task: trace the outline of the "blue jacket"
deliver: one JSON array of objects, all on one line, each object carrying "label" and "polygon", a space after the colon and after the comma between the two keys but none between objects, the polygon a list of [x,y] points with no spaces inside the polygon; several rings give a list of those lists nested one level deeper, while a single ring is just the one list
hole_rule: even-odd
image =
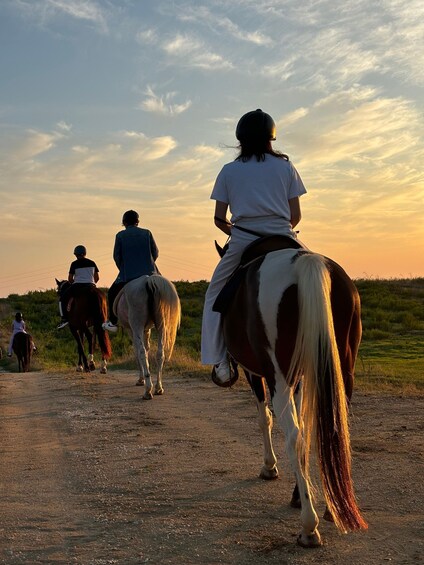
[{"label": "blue jacket", "polygon": [[116,235],[113,256],[115,262],[119,270],[119,274],[116,282],[126,282],[144,275],[150,275],[158,272],[156,267],[155,262],[159,254],[154,238],[149,230],[135,226],[129,226],[124,230],[120,231]]}]

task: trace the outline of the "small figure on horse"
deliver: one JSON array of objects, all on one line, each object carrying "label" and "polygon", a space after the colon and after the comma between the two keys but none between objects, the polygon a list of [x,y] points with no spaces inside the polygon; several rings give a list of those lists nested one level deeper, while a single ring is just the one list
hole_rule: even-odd
[{"label": "small figure on horse", "polygon": [[138,227],[139,221],[139,214],[133,210],[128,210],[123,214],[122,225],[126,228],[116,234],[113,255],[114,260],[119,272],[118,277],[109,289],[108,293],[109,315],[109,320],[103,324],[103,329],[115,333],[118,328],[117,324],[118,320],[113,305],[115,300],[119,293],[127,283],[144,275],[160,274],[155,263],[158,257],[159,252],[152,234],[148,229]]},{"label": "small figure on horse", "polygon": [[[15,317],[12,323],[12,333],[10,338],[8,347],[7,352],[7,356],[10,357],[12,356],[14,338],[18,333],[22,333],[27,334],[26,328],[26,324],[24,320],[21,312],[16,312]],[[36,352],[36,347],[31,337],[31,350]]]},{"label": "small figure on horse", "polygon": [[62,289],[59,302],[59,309],[61,316],[61,321],[56,329],[62,329],[68,325],[68,312],[71,302],[74,297],[80,296],[93,289],[96,285],[99,279],[99,270],[95,262],[86,257],[87,252],[85,246],[81,245],[77,245],[74,250],[74,254],[77,259],[71,263],[69,271],[68,280],[69,284],[66,289]]}]

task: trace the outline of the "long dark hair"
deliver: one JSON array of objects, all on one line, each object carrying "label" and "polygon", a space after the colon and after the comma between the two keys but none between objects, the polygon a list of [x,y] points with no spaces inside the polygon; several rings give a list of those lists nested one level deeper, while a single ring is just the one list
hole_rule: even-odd
[{"label": "long dark hair", "polygon": [[262,139],[243,140],[238,147],[239,153],[235,160],[245,162],[249,161],[254,155],[258,162],[266,160],[265,159],[266,154],[289,161],[289,157],[283,153],[273,149],[271,143],[268,139]]}]

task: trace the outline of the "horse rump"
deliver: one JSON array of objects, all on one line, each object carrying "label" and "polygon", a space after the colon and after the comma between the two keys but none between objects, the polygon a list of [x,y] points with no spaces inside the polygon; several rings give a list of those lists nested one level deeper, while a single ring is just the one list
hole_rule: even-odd
[{"label": "horse rump", "polygon": [[18,366],[19,372],[28,372],[30,369],[30,364],[32,349],[32,338],[30,334],[22,332],[18,332],[15,336],[13,340],[12,348],[18,359]]}]

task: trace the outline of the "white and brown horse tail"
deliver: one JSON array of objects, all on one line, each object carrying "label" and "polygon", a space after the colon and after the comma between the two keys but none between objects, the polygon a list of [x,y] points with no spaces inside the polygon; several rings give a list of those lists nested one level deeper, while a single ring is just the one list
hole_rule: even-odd
[{"label": "white and brown horse tail", "polygon": [[170,359],[172,354],[176,338],[177,331],[180,325],[181,317],[181,310],[180,301],[174,284],[165,278],[159,275],[152,275],[146,278],[146,289],[148,293],[149,301],[149,309],[156,328],[162,333],[163,345],[166,359]]},{"label": "white and brown horse tail", "polygon": [[303,431],[305,446],[305,478],[309,481],[309,455],[311,443],[315,440],[321,477],[325,499],[337,527],[343,531],[368,528],[356,502],[351,474],[351,459],[347,404],[338,350],[336,341],[331,304],[331,276],[323,256],[311,253],[300,253],[295,259],[294,267],[296,281],[298,286],[299,318],[298,331],[289,374],[289,383],[303,372],[304,378],[304,390],[302,411]]}]

